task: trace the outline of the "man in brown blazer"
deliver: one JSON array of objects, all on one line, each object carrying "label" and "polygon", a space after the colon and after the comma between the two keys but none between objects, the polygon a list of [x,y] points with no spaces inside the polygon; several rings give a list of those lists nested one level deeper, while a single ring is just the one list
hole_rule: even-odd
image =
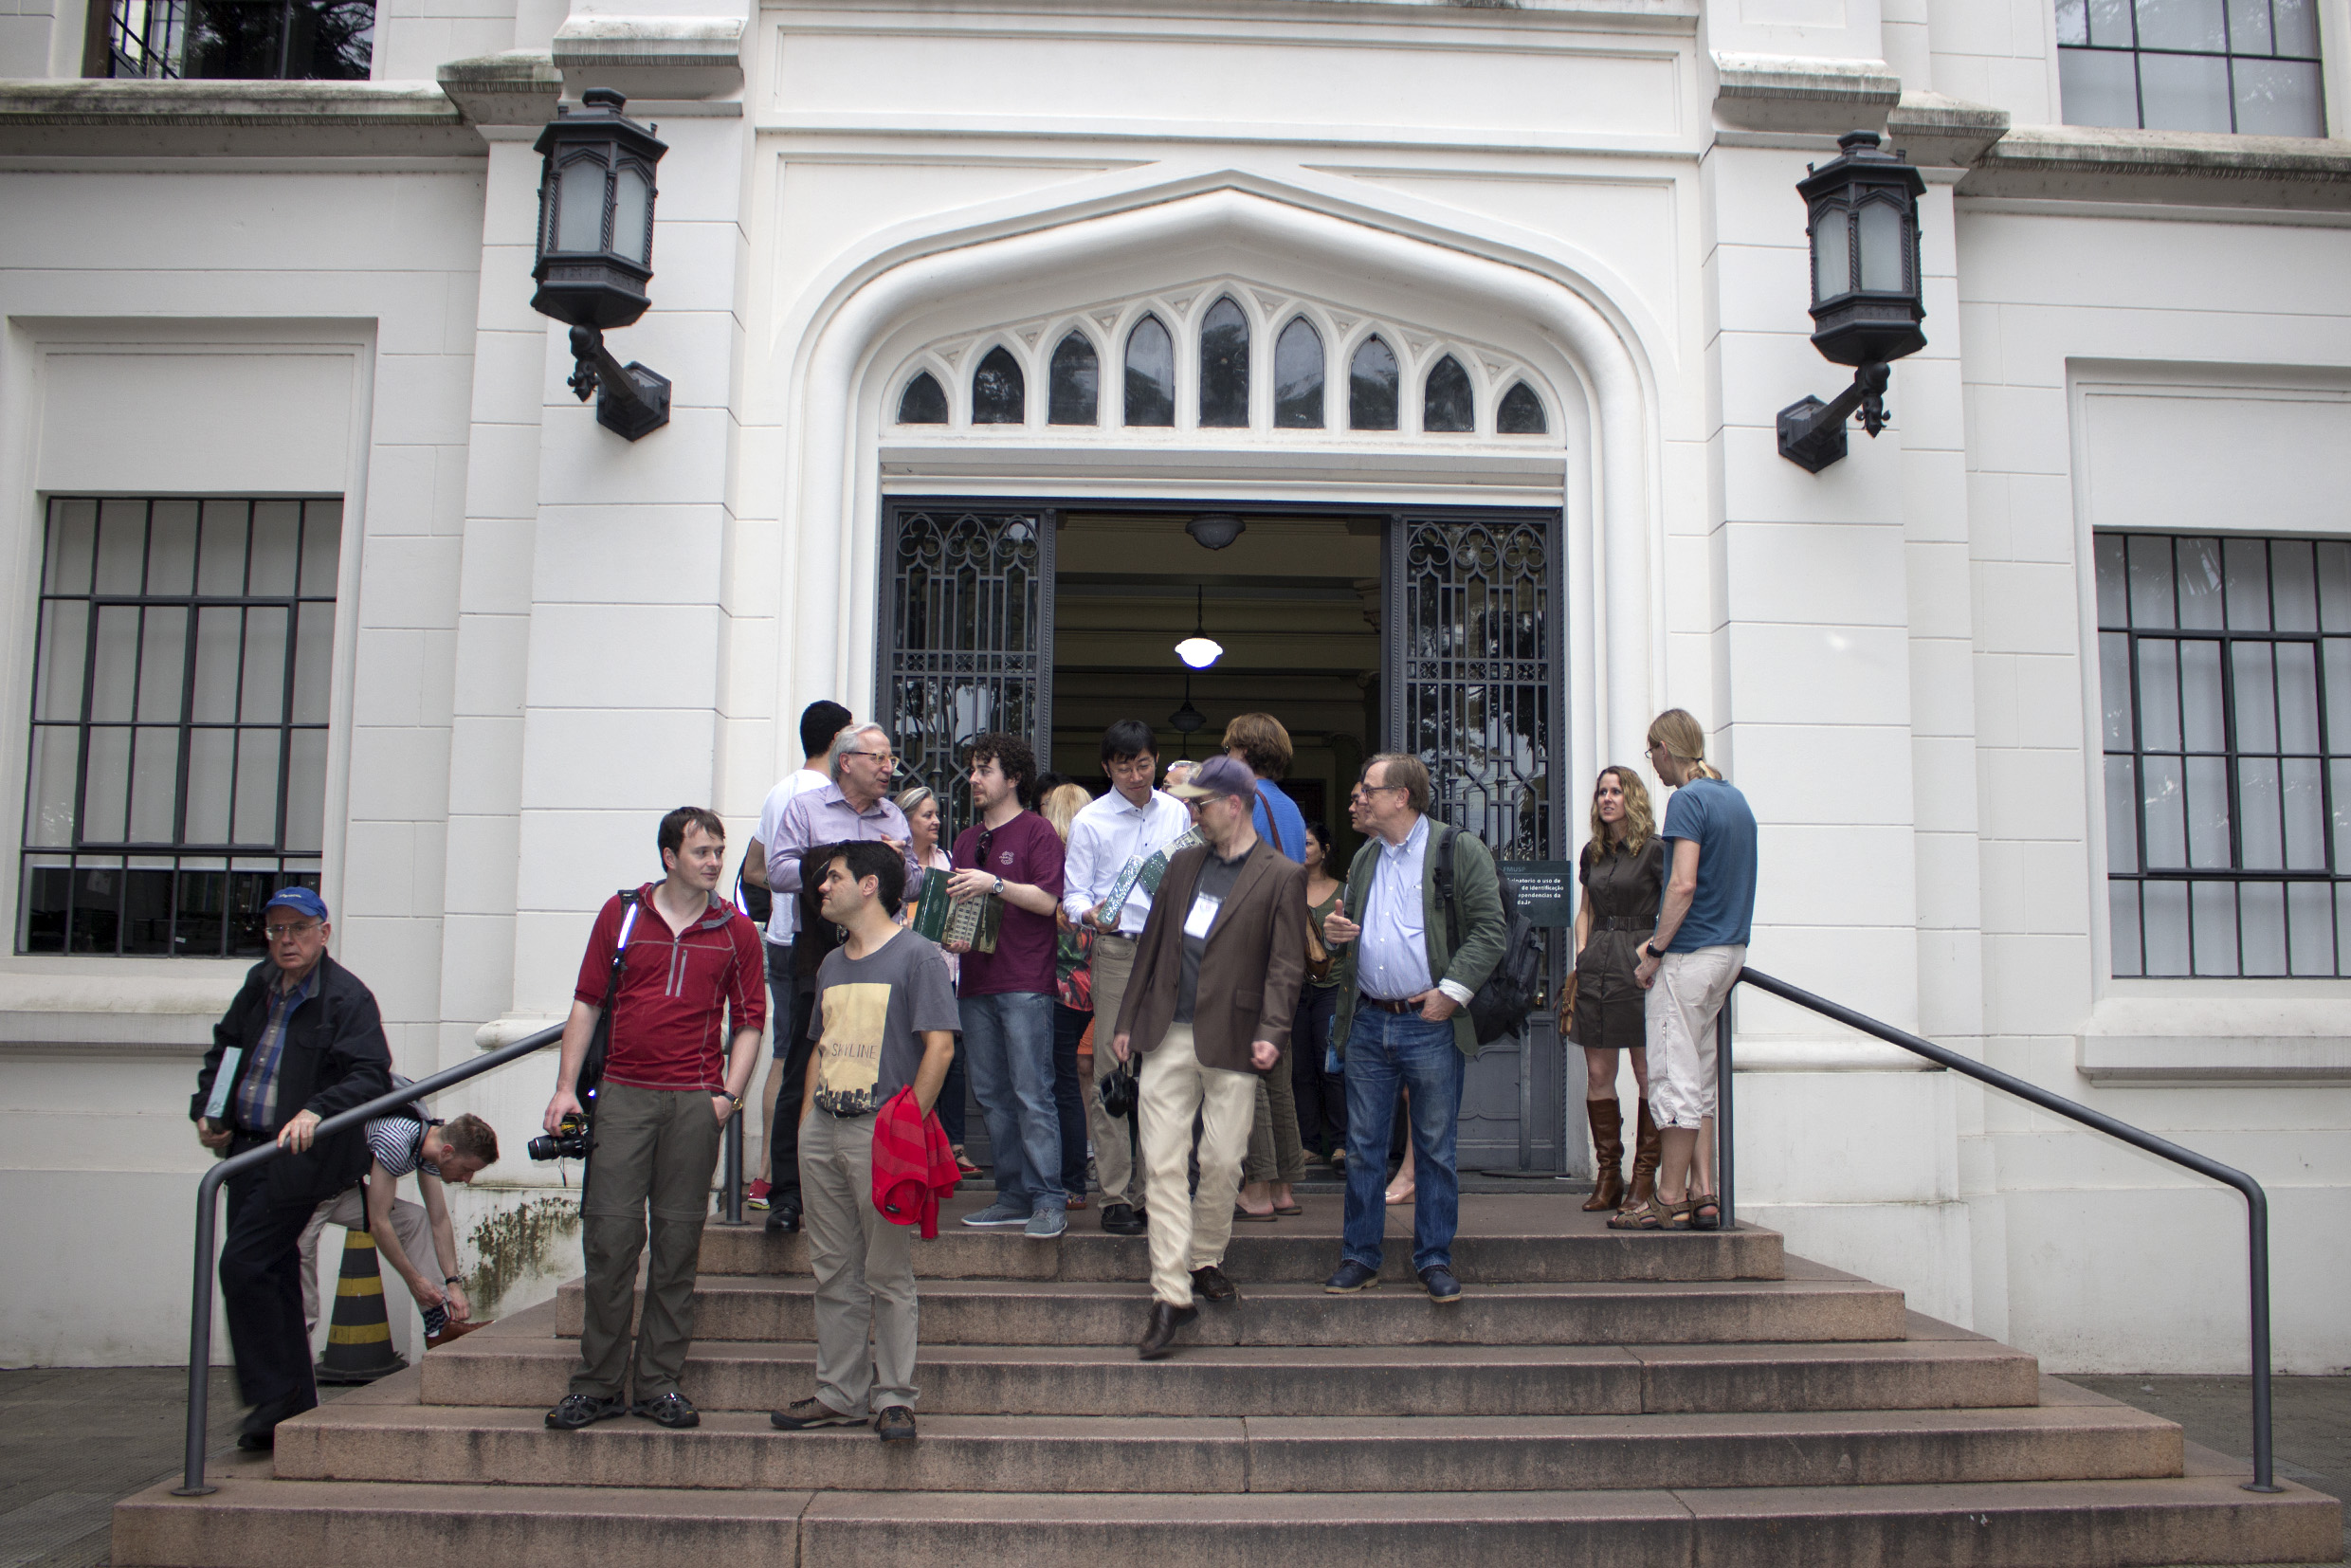
[{"label": "man in brown blazer", "polygon": [[[1197,1318],[1193,1296],[1225,1302],[1237,1294],[1221,1270],[1252,1118],[1257,1076],[1275,1067],[1287,1036],[1303,975],[1307,918],[1303,868],[1261,841],[1251,823],[1257,780],[1245,763],[1216,757],[1169,792],[1185,800],[1208,843],[1174,856],[1152,903],[1111,1046],[1121,1063],[1140,1045],[1139,1130],[1146,1182],[1154,1303],[1139,1358],[1163,1358],[1176,1331]],[[1194,1113],[1202,1119],[1197,1195],[1186,1202],[1187,1159]]]}]

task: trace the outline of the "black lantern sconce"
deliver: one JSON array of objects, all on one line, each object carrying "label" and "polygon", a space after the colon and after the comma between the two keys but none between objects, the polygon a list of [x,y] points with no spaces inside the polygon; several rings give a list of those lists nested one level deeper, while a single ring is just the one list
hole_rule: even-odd
[{"label": "black lantern sconce", "polygon": [[1808,205],[1813,286],[1813,344],[1827,360],[1857,368],[1852,384],[1827,405],[1810,395],[1779,411],[1777,422],[1779,454],[1813,474],[1847,456],[1847,420],[1857,410],[1869,436],[1876,438],[1887,419],[1883,398],[1889,377],[1889,362],[1924,347],[1917,202],[1926,188],[1919,172],[1893,154],[1881,151],[1877,134],[1857,130],[1839,138],[1840,155],[1796,185]]},{"label": "black lantern sconce", "polygon": [[667,146],[622,113],[626,97],[607,87],[585,91],[579,112],[561,105],[534,146],[543,158],[533,308],[569,325],[575,368],[568,383],[582,401],[598,392],[597,421],[632,442],[669,422],[670,381],[638,363],[622,366],[604,346],[604,330],[630,325],[649,307],[650,251],[656,191],[653,173]]}]

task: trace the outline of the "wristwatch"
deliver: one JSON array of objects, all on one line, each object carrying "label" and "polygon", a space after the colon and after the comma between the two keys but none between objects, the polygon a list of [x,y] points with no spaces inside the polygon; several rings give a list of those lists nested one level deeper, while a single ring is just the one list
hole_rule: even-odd
[{"label": "wristwatch", "polygon": [[738,1110],[742,1107],[743,1102],[742,1096],[727,1091],[721,1091],[735,1108]]},{"label": "wristwatch", "polygon": [[1005,885],[1004,881],[1000,875],[995,877],[993,892],[995,897],[1003,897]]},{"label": "wristwatch", "polygon": [[1651,946],[1649,940],[1645,939],[1636,950],[1636,959],[1646,959],[1654,960],[1660,957]]},{"label": "wristwatch", "polygon": [[462,1278],[457,1276],[445,1276],[444,1284],[447,1285],[462,1285]]}]

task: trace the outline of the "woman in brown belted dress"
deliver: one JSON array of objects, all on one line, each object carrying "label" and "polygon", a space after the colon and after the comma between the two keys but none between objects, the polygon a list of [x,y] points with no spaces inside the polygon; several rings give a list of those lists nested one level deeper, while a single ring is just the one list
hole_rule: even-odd
[{"label": "woman in brown belted dress", "polygon": [[[1654,930],[1666,877],[1665,842],[1656,836],[1649,796],[1636,773],[1613,765],[1602,771],[1595,783],[1590,817],[1591,836],[1582,852],[1578,876],[1585,892],[1575,926],[1577,989],[1569,1038],[1583,1048],[1587,1072],[1585,1103],[1595,1152],[1595,1188],[1584,1210],[1598,1211],[1643,1204],[1652,1190],[1662,1147],[1648,1104],[1644,992],[1635,981],[1636,949]],[[1624,1150],[1618,1085],[1618,1052],[1629,1053],[1638,1090],[1637,1140],[1630,1198],[1621,1171]]]}]

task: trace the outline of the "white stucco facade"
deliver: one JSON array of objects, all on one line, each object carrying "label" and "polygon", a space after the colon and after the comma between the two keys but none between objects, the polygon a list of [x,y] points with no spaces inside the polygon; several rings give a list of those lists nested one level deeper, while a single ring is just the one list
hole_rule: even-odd
[{"label": "white stucco facade", "polygon": [[[1560,508],[1570,815],[1598,766],[1638,758],[1651,713],[1688,707],[1763,824],[1755,966],[2251,1172],[2272,1195],[2278,1368],[2342,1370],[2351,1196],[2351,979],[2113,978],[2092,532],[2351,538],[2351,142],[2066,127],[2048,0],[1609,0],[1502,8],[1280,0],[757,8],[387,0],[370,83],[81,82],[78,17],[0,16],[0,800],[25,798],[46,503],[63,495],[342,498],[321,870],[341,958],[375,990],[401,1070],[422,1077],[561,1015],[592,909],[655,869],[648,840],[663,810],[709,800],[746,841],[811,699],[874,704],[884,501],[909,495]],[[2053,1370],[2233,1371],[2244,1362],[2243,1207],[2235,1195],[1784,1005],[1745,994],[1738,1011],[1740,1210],[1806,1255],[1904,1288],[1914,1306],[2037,1352]],[[191,1197],[206,1158],[185,1125],[196,1059],[246,961],[25,952],[15,854],[0,869],[18,940],[0,956],[0,1231],[18,1267],[0,1285],[0,1363],[158,1363],[184,1353]],[[1223,296],[1242,301],[1260,345],[1303,312],[1335,353],[1378,330],[1416,373],[1447,352],[1469,366],[1481,414],[1467,433],[1272,428],[1267,386],[1249,428],[1195,428],[1192,356],[1179,349],[1174,427],[1054,426],[1043,414],[1048,355],[1073,329],[1114,350],[1145,308],[1185,334]],[[664,140],[649,313],[611,345],[672,379],[669,425],[629,444],[570,394],[564,330],[530,310],[538,133],[558,98],[617,85]],[[1919,165],[1927,349],[1894,367],[1887,429],[1815,477],[1777,454],[1776,411],[1847,379],[1812,349],[1801,176],[1850,127],[1881,129]],[[520,1158],[549,1084],[533,1061],[445,1100],[490,1116],[510,1152],[458,1225],[529,1203],[554,1175]],[[1002,346],[1027,370],[1027,423],[970,424],[973,367]],[[2328,124],[2351,124],[2351,5],[2324,3]],[[898,425],[896,399],[920,369],[949,390],[948,424]],[[1544,437],[1499,434],[1494,403],[1522,381],[1543,402]]]}]

